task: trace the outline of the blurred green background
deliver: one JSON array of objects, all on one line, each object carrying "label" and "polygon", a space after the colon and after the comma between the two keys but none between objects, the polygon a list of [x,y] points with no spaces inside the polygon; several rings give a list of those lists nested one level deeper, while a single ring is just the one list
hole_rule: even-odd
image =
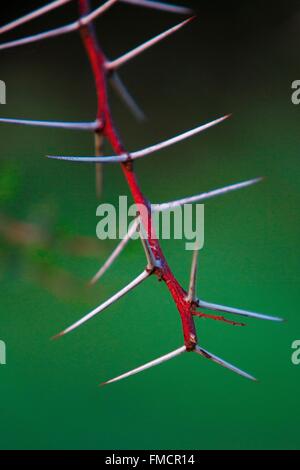
[{"label": "blurred green background", "polygon": [[[132,242],[103,279],[92,289],[86,283],[115,247],[115,243],[96,240],[96,201],[93,166],[46,160],[45,154],[92,154],[92,137],[86,133],[0,126],[0,258],[1,297],[0,338],[7,343],[7,365],[0,367],[1,413],[0,448],[9,449],[300,449],[299,368],[291,363],[291,343],[300,337],[299,291],[300,107],[291,103],[291,82],[300,78],[299,42],[300,6],[290,0],[282,5],[256,1],[246,4],[209,5],[193,2],[199,15],[196,22],[122,69],[122,77],[148,116],[148,121],[139,125],[113,93],[112,106],[117,124],[129,149],[138,149],[230,112],[233,118],[201,135],[139,162],[136,167],[143,190],[154,203],[197,193],[261,175],[267,178],[262,184],[208,202],[205,206],[205,246],[201,253],[198,289],[203,299],[284,317],[288,322],[281,324],[249,320],[245,329],[201,319],[196,322],[202,346],[259,377],[259,383],[251,383],[193,354],[182,356],[166,364],[106,388],[97,388],[99,383],[175,349],[183,343],[179,315],[165,287],[152,278],[100,316],[56,343],[48,339],[119,289],[140,272],[145,258],[138,242]],[[0,78],[7,83],[7,104],[0,107],[1,116],[36,119],[75,120],[93,119],[95,112],[95,96],[91,72],[77,34],[1,53]],[[180,21],[172,15],[120,4],[98,21],[96,27],[107,55],[112,58]],[[187,286],[191,254],[184,249],[184,241],[164,241],[163,246],[171,266],[183,286]],[[73,5],[2,38],[13,38],[63,24],[77,15]],[[129,194],[119,166],[106,166],[103,201],[116,204],[119,194]],[[44,2],[12,2],[0,19],[3,23]]]}]

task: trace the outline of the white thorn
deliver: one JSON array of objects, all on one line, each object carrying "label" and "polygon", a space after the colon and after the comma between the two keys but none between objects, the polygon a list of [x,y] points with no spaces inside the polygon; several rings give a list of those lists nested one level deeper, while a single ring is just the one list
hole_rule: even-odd
[{"label": "white thorn", "polygon": [[20,46],[28,44],[55,37],[59,36],[75,31],[79,28],[79,22],[75,22],[70,24],[41,33],[16,40],[5,43],[0,45],[0,50],[2,50]]},{"label": "white thorn", "polygon": [[168,4],[163,2],[147,0],[120,0],[126,3],[142,7],[146,7],[154,9],[156,9],[173,13],[184,14],[191,14],[192,12],[191,8],[186,7]]},{"label": "white thorn", "polygon": [[175,208],[181,206],[185,204],[197,202],[205,200],[237,190],[247,187],[262,181],[261,177],[239,183],[227,186],[220,189],[213,190],[209,192],[204,193],[194,196],[185,198],[170,202],[161,204],[155,204],[151,206],[154,211],[163,211]]},{"label": "white thorn", "polygon": [[112,61],[108,61],[106,64],[107,70],[116,70],[126,63],[142,53],[146,50],[158,43],[172,34],[176,32],[190,22],[194,18],[190,18],[160,34],[148,41],[128,52],[117,59]]},{"label": "white thorn", "polygon": [[199,307],[205,308],[211,310],[223,312],[230,314],[238,315],[242,316],[271,321],[280,322],[285,321],[281,318],[262,314],[249,311],[230,307],[208,302],[198,299],[197,298],[197,303]]},{"label": "white thorn", "polygon": [[79,320],[63,331],[54,337],[53,339],[56,339],[60,337],[65,335],[74,330],[92,318],[97,314],[103,311],[115,302],[132,290],[136,287],[147,278],[148,278],[150,274],[146,269],[136,278],[126,286],[106,301]]},{"label": "white thorn", "polygon": [[102,384],[102,385],[106,385],[111,383],[116,382],[128,377],[136,374],[150,368],[165,362],[175,357],[180,355],[185,352],[186,352],[186,347],[184,346],[172,352],[167,354],[144,365],[130,371],[110,380],[109,380]]},{"label": "white thorn", "polygon": [[123,163],[129,160],[130,160],[130,156],[123,154],[125,155],[106,157],[107,156],[99,157],[85,157],[71,156],[51,155],[47,155],[47,158],[51,159],[69,161],[80,163]]},{"label": "white thorn", "polygon": [[91,131],[96,130],[99,125],[99,121],[87,122],[77,122],[79,123],[71,122],[66,122],[46,121],[30,120],[16,119],[0,118],[0,123],[14,124],[19,125],[32,126],[52,128],[57,128],[75,130],[82,130]]},{"label": "white thorn", "polygon": [[197,127],[184,133],[167,140],[144,149],[138,151],[132,152],[128,155],[126,154],[117,156],[97,157],[58,156],[49,156],[48,158],[86,163],[93,163],[97,162],[106,163],[121,163],[125,162],[130,159],[134,160],[143,157],[161,150],[193,136],[202,132],[220,123],[231,116],[227,115],[213,121]]},{"label": "white thorn", "polygon": [[87,25],[94,20],[103,13],[115,3],[119,0],[108,0],[107,2],[87,15],[82,17],[78,20],[74,22],[64,26],[44,32],[34,35],[23,38],[13,41],[8,42],[0,45],[0,50],[2,50],[27,44],[36,42],[42,40],[51,38],[63,35],[78,30],[82,27]]},{"label": "white thorn", "polygon": [[0,34],[6,33],[7,32],[18,27],[51,11],[71,1],[72,0],[56,0],[52,2],[27,14],[24,16],[7,24],[4,26],[0,27]]},{"label": "white thorn", "polygon": [[225,115],[220,118],[216,119],[203,125],[203,124],[169,139],[141,150],[133,152],[130,155],[131,158],[134,159],[140,158],[159,151],[168,147],[176,144],[182,141],[192,137],[218,124],[222,122],[230,117],[230,115]]},{"label": "white thorn", "polygon": [[257,381],[258,380],[251,375],[244,371],[225,361],[219,357],[209,352],[203,348],[197,345],[194,350],[197,353],[206,358],[211,360],[216,363],[244,377],[253,381]]},{"label": "white thorn", "polygon": [[102,5],[90,13],[84,16],[80,19],[80,24],[82,27],[82,25],[86,26],[109,9],[116,3],[120,0],[108,0]]},{"label": "white thorn", "polygon": [[145,231],[143,226],[140,222],[140,224],[138,228],[140,236],[141,241],[143,246],[147,261],[147,269],[151,271],[152,270],[156,267],[160,267],[160,262],[156,260],[153,254],[150,244],[149,245],[148,235]]},{"label": "white thorn", "polygon": [[91,281],[91,284],[95,284],[104,274],[113,263],[123,250],[135,232],[136,232],[139,222],[137,218],[132,224],[124,238],[120,242],[104,264],[98,271],[94,276]]},{"label": "white thorn", "polygon": [[199,253],[199,249],[196,248],[193,253],[192,263],[191,268],[190,279],[188,293],[187,298],[186,298],[188,302],[191,302],[195,300],[196,292],[196,285],[197,275],[198,265]]},{"label": "white thorn", "polygon": [[112,75],[110,80],[112,85],[116,91],[138,121],[142,121],[146,120],[146,117],[143,111],[136,102],[129,92],[117,73],[112,74]]}]

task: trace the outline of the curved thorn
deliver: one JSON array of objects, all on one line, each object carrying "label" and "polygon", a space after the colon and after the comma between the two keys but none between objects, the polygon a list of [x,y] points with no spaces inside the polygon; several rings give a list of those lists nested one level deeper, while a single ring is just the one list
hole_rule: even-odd
[{"label": "curved thorn", "polygon": [[65,335],[74,330],[92,318],[97,314],[103,311],[115,302],[132,290],[136,287],[147,278],[148,278],[150,274],[146,269],[136,278],[126,286],[106,301],[79,320],[52,338],[53,339],[57,339]]},{"label": "curved thorn", "polygon": [[4,26],[0,27],[0,34],[6,33],[7,32],[31,21],[65,4],[70,2],[72,0],[56,0],[52,2],[27,14],[24,16],[7,24]]},{"label": "curved thorn", "polygon": [[211,310],[225,312],[229,314],[239,315],[241,316],[271,321],[280,322],[284,321],[283,319],[279,317],[266,315],[245,310],[234,308],[203,301],[204,300],[197,299],[197,303],[199,307],[205,308]]},{"label": "curved thorn", "polygon": [[257,178],[253,179],[243,182],[227,186],[220,189],[213,190],[209,192],[203,193],[198,195],[177,200],[166,203],[160,204],[155,204],[151,206],[154,211],[162,211],[172,209],[181,206],[185,204],[197,202],[205,200],[237,190],[250,186],[262,181],[262,176]]},{"label": "curved thorn", "polygon": [[165,362],[175,357],[180,355],[185,352],[186,352],[186,347],[184,346],[172,352],[165,355],[146,364],[114,378],[103,383],[100,385],[105,385],[122,380],[123,379],[136,374],[150,368]]},{"label": "curved thorn", "polygon": [[0,123],[14,124],[19,125],[32,126],[52,128],[59,128],[64,129],[77,130],[94,131],[99,125],[99,121],[87,122],[77,122],[79,123],[71,122],[45,121],[31,120],[16,119],[0,118]]},{"label": "curved thorn", "polygon": [[219,357],[209,352],[203,348],[197,345],[193,351],[204,357],[211,360],[225,368],[226,368],[244,377],[253,381],[257,381],[257,379],[251,375],[244,371],[225,361]]},{"label": "curved thorn", "polygon": [[100,279],[113,263],[125,247],[130,240],[132,236],[136,231],[139,223],[138,219],[136,219],[132,224],[130,228],[125,236],[117,246],[103,265],[94,276],[90,282],[92,284],[94,284]]},{"label": "curved thorn", "polygon": [[126,154],[117,156],[97,157],[60,156],[48,156],[48,158],[70,161],[85,163],[93,163],[97,162],[106,163],[121,163],[126,162],[129,158],[133,160],[140,158],[161,150],[191,137],[204,131],[222,122],[230,117],[230,115],[226,115],[213,121],[197,127],[184,133],[162,142],[141,150],[132,152],[128,155]]},{"label": "curved thorn", "polygon": [[145,0],[121,0],[122,2],[130,4],[137,6],[150,8],[178,14],[190,14],[194,12],[190,9],[190,8],[182,6],[173,5],[166,3],[157,1]]},{"label": "curved thorn", "polygon": [[107,62],[106,66],[108,70],[116,70],[126,63],[142,53],[148,49],[166,38],[172,34],[176,32],[192,21],[195,17],[192,17],[156,36],[150,40],[147,41],[141,45],[126,53],[117,59]]}]

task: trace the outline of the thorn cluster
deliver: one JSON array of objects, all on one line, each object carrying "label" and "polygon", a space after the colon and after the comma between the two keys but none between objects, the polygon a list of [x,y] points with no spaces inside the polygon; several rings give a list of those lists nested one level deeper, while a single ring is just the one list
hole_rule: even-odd
[{"label": "thorn cluster", "polygon": [[[251,380],[255,380],[252,376],[211,353],[198,344],[195,322],[195,317],[208,318],[240,326],[244,324],[229,320],[223,314],[227,314],[279,322],[280,318],[207,302],[197,297],[196,286],[199,252],[197,247],[193,254],[189,286],[187,291],[181,286],[173,274],[155,234],[152,213],[171,209],[190,203],[202,201],[253,185],[259,182],[261,177],[170,202],[154,204],[150,203],[139,186],[134,167],[134,161],[169,147],[206,130],[220,123],[230,116],[227,115],[202,125],[162,142],[137,151],[129,152],[125,147],[116,129],[111,111],[107,94],[107,83],[110,82],[138,119],[143,119],[144,115],[122,82],[117,72],[121,67],[150,48],[186,26],[195,17],[189,8],[152,0],[107,0],[92,11],[88,0],[56,0],[0,28],[0,35],[8,32],[72,1],[77,2],[79,9],[79,19],[61,27],[12,41],[0,44],[0,50],[16,47],[64,35],[73,32],[79,32],[90,62],[95,82],[98,108],[96,118],[90,122],[52,122],[33,120],[9,119],[0,119],[1,123],[75,130],[88,131],[95,134],[95,156],[49,156],[49,158],[96,164],[99,171],[101,163],[116,163],[120,164],[135,203],[144,205],[147,209],[146,214],[139,214],[130,227],[128,232],[90,282],[93,284],[100,279],[122,252],[134,233],[139,232],[146,259],[146,265],[140,274],[119,291],[79,320],[54,337],[58,338],[71,332],[106,309],[154,274],[164,282],[176,305],[181,318],[184,342],[183,346],[157,359],[106,382],[106,384],[115,382],[167,361],[186,352],[193,352]],[[94,22],[117,3],[124,3],[178,14],[189,15],[187,19],[116,59],[109,60],[100,47],[94,27]],[[115,154],[111,156],[104,156],[102,146],[104,138],[109,141]],[[200,312],[199,308],[223,313],[216,315]],[[101,177],[98,172],[97,182],[101,183]]]}]

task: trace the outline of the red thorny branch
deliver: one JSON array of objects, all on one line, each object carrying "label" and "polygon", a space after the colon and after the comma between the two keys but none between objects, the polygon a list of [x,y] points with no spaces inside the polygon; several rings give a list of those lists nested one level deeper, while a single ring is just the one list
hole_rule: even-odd
[{"label": "red thorny branch", "polygon": [[[196,278],[199,250],[194,250],[189,288],[187,292],[177,281],[164,255],[154,229],[153,212],[167,210],[191,202],[201,201],[257,183],[261,178],[251,180],[180,200],[162,204],[151,204],[144,194],[139,184],[134,167],[134,159],[140,158],[199,133],[227,118],[227,116],[193,129],[159,144],[134,152],[127,151],[115,126],[110,108],[107,91],[108,82],[112,81],[124,99],[136,114],[141,114],[134,102],[117,75],[117,69],[125,63],[179,29],[188,23],[192,17],[113,61],[107,59],[98,41],[93,21],[116,3],[121,2],[183,14],[191,14],[189,9],[151,0],[108,0],[91,12],[89,0],[77,0],[80,16],[78,21],[50,31],[0,45],[0,50],[22,45],[79,30],[92,68],[97,96],[97,115],[95,121],[88,123],[71,123],[36,121],[27,121],[15,119],[1,119],[0,122],[91,131],[95,133],[96,157],[50,157],[60,159],[89,162],[95,162],[98,166],[102,163],[120,163],[134,201],[138,208],[141,204],[146,210],[141,212],[126,236],[121,242],[94,278],[93,283],[100,278],[122,250],[134,232],[146,228],[146,236],[141,238],[147,260],[147,267],[137,278],[120,291],[80,320],[63,331],[57,337],[65,335],[105,309],[139,284],[152,274],[165,283],[176,305],[181,318],[184,341],[184,346],[162,357],[107,382],[113,382],[129,376],[172,358],[184,352],[195,352],[250,379],[254,378],[199,346],[197,336],[194,317],[208,318],[240,326],[244,324],[231,321],[222,316],[208,314],[197,311],[199,307],[241,316],[280,321],[280,318],[210,303],[198,299],[196,295]],[[4,33],[73,0],[57,0],[1,28],[0,33]],[[102,143],[104,138],[108,140],[116,154],[112,157],[102,156]]]}]

